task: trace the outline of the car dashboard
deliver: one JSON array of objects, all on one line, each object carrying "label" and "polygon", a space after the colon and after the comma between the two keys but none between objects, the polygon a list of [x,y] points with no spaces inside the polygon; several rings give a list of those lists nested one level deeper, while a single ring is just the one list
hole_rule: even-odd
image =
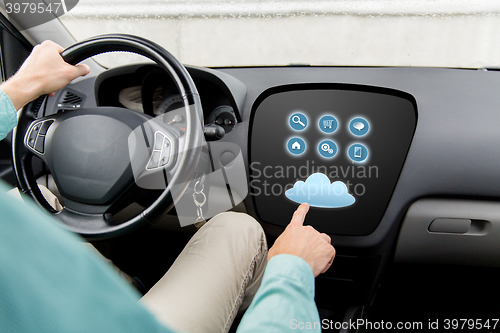
[{"label": "car dashboard", "polygon": [[[373,297],[384,269],[391,262],[408,263],[474,265],[500,267],[500,254],[496,244],[500,234],[500,181],[499,114],[500,97],[497,92],[500,82],[500,72],[484,70],[425,68],[297,67],[226,68],[209,69],[186,66],[198,89],[203,107],[205,125],[215,124],[224,128],[226,135],[218,141],[238,145],[247,171],[248,193],[243,202],[246,212],[261,222],[270,240],[278,236],[287,224],[298,203],[289,195],[296,185],[308,184],[313,175],[342,183],[347,201],[333,206],[319,202],[312,207],[305,222],[330,236],[338,252],[333,267],[316,280],[316,301],[327,305],[333,299],[363,305]],[[102,106],[126,107],[153,116],[167,113],[179,106],[179,96],[171,79],[154,64],[137,64],[108,70],[97,76],[73,83],[48,100],[44,112],[66,112],[83,107]],[[215,164],[226,165],[223,150],[210,155]]]}]

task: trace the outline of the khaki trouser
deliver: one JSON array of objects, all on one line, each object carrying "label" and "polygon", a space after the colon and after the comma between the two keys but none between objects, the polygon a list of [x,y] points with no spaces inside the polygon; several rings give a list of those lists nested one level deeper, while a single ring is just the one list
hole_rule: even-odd
[{"label": "khaki trouser", "polygon": [[267,260],[267,245],[264,233],[259,223],[247,214],[228,212],[214,217],[196,232],[164,277],[142,298],[142,302],[162,322],[172,328],[183,332],[194,333],[227,332],[239,310],[248,307],[260,284]]}]

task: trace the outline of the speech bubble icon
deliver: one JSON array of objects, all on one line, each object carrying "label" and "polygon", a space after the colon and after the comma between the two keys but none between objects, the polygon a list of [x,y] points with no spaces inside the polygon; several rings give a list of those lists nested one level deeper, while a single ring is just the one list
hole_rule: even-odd
[{"label": "speech bubble icon", "polygon": [[353,127],[359,131],[362,131],[360,130],[364,129],[365,125],[361,122],[355,122],[353,125]]}]

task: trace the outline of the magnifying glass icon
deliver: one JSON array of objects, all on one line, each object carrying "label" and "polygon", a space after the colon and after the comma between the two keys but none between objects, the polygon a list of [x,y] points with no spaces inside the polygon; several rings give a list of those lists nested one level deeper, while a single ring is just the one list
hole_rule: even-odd
[{"label": "magnifying glass icon", "polygon": [[298,124],[302,125],[303,127],[307,126],[299,119],[301,118],[297,115],[296,115],[292,117],[292,122]]}]

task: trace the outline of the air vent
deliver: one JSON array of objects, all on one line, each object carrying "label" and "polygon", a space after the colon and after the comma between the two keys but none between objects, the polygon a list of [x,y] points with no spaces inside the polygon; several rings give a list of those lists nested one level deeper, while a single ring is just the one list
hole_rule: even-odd
[{"label": "air vent", "polygon": [[66,93],[62,101],[63,104],[80,104],[82,100],[82,98],[70,92],[66,92]]},{"label": "air vent", "polygon": [[79,93],[73,90],[67,89],[60,94],[59,101],[57,105],[59,109],[59,111],[67,111],[77,109],[81,107],[84,100],[84,95]]}]

